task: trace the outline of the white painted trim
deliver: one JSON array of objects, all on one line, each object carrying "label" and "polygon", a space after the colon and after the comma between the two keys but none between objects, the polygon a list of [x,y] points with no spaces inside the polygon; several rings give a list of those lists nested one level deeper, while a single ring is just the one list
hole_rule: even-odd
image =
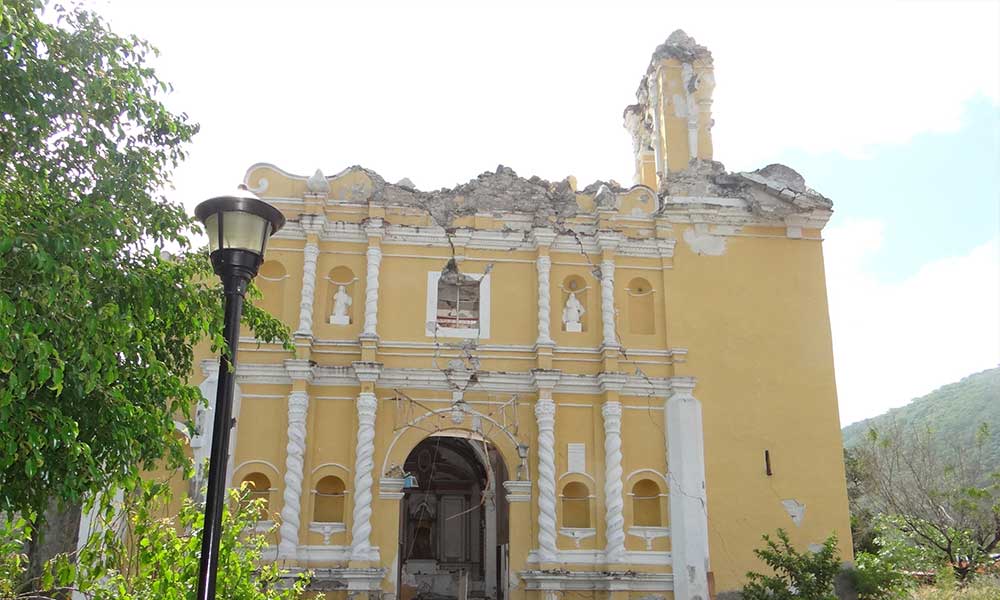
[{"label": "white painted trim", "polygon": [[490,335],[491,305],[491,274],[462,273],[466,276],[479,281],[479,329],[466,329],[436,327],[437,319],[437,296],[438,282],[441,276],[441,271],[430,271],[427,275],[426,306],[425,335],[431,337],[450,337],[470,339],[488,339]]},{"label": "white painted trim", "polygon": [[639,537],[645,541],[647,551],[652,551],[652,544],[656,539],[670,536],[670,528],[659,526],[632,526],[627,529],[627,534],[634,537]]},{"label": "white painted trim", "polygon": [[503,486],[507,492],[506,498],[509,503],[520,502],[530,502],[531,498],[531,490],[532,482],[529,480],[525,481],[519,480],[508,480],[503,482]]},{"label": "white painted trim", "polygon": [[[597,565],[603,565],[607,562],[604,549],[557,550],[554,562],[564,564]],[[672,553],[667,551],[626,551],[623,556],[623,564],[668,566],[672,564]],[[531,549],[526,563],[539,563],[538,549]],[[596,572],[590,572],[591,575],[601,575]]]},{"label": "white painted trim", "polygon": [[[242,462],[232,469],[232,476],[235,476],[236,473],[245,466],[253,464],[262,464],[267,466],[273,470],[276,477],[281,477],[281,471],[273,464],[265,460],[253,459]],[[272,482],[272,484],[276,482]]]},{"label": "white painted trim", "polygon": [[[668,485],[668,481],[666,477],[663,473],[647,468],[638,469],[630,473],[625,477],[625,481],[631,482],[632,478],[641,473],[650,473],[655,475],[665,484],[663,485]],[[663,407],[659,407],[659,410],[663,410]],[[631,492],[628,493],[631,495]]]},{"label": "white painted trim", "polygon": [[[577,472],[569,471],[560,476],[558,480],[557,479],[557,484],[561,482],[568,477],[576,475],[587,479],[596,485],[596,481],[593,476],[587,473],[583,472]],[[557,406],[563,406],[561,403]]]},{"label": "white painted trim", "polygon": [[333,534],[342,533],[346,531],[346,525],[342,522],[318,522],[314,521],[309,523],[308,530],[311,532],[320,534],[323,538],[325,547],[329,545],[329,539]]},{"label": "white painted trim", "polygon": [[[328,467],[336,467],[342,470],[346,474],[350,475],[351,471],[348,467],[339,463],[331,462],[327,462],[317,466],[311,470],[310,475],[314,475],[318,471],[323,468]],[[347,484],[346,480],[344,483]]]}]

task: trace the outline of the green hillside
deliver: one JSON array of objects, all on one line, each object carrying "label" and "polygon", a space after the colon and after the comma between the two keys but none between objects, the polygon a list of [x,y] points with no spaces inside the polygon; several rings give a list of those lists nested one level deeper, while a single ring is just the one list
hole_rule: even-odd
[{"label": "green hillside", "polygon": [[893,421],[905,427],[918,426],[929,426],[934,433],[942,450],[950,450],[955,443],[967,443],[981,424],[986,423],[989,428],[989,437],[985,445],[991,463],[1000,469],[1000,368],[995,368],[965,377],[961,381],[944,386],[899,408],[893,409],[884,414],[849,425],[843,429],[844,445],[848,448],[856,446],[864,437],[869,428],[883,426]]}]

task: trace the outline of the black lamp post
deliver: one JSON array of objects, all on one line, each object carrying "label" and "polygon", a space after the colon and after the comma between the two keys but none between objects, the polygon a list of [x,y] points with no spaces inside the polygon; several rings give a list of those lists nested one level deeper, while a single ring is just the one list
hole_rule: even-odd
[{"label": "black lamp post", "polygon": [[250,281],[255,277],[262,262],[268,238],[284,226],[286,218],[275,208],[262,200],[241,185],[233,194],[212,198],[195,207],[195,217],[204,224],[209,237],[211,260],[215,272],[222,280],[225,297],[224,335],[226,342],[221,354],[216,401],[197,593],[196,600],[213,600],[215,596],[222,511],[225,500],[225,473],[228,461],[230,433],[232,426],[232,406],[240,324],[245,292]]}]

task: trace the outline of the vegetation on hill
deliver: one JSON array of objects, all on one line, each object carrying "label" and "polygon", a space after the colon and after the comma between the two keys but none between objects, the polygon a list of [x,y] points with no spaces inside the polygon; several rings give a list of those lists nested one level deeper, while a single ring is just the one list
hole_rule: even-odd
[{"label": "vegetation on hill", "polygon": [[1000,368],[995,368],[971,375],[955,383],[944,386],[899,408],[893,409],[884,414],[849,425],[843,429],[844,446],[849,450],[862,444],[868,431],[873,428],[882,429],[891,424],[910,431],[915,427],[929,429],[936,447],[943,451],[951,451],[954,440],[966,440],[984,424],[987,428],[986,437],[983,441],[985,458],[994,469],[1000,469]]},{"label": "vegetation on hill", "polygon": [[906,586],[898,585],[897,573],[936,573],[942,590],[954,589],[954,582],[970,591],[975,585],[987,586],[987,597],[997,589],[988,579],[997,572],[996,554],[1000,545],[1000,368],[974,374],[882,415],[852,425],[844,429],[845,461],[858,582],[874,584],[857,588],[865,600],[882,600],[898,596],[881,594],[887,590],[903,595]]}]

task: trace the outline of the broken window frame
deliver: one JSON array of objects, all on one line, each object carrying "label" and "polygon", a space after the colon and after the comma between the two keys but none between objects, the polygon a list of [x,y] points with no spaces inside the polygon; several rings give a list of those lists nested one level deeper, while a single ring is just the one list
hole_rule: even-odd
[{"label": "broken window frame", "polygon": [[425,334],[430,337],[453,337],[486,339],[490,336],[491,290],[491,275],[479,273],[461,273],[465,277],[479,282],[478,315],[478,327],[458,327],[442,326],[438,320],[438,293],[441,271],[428,271],[427,286],[426,324]]}]

